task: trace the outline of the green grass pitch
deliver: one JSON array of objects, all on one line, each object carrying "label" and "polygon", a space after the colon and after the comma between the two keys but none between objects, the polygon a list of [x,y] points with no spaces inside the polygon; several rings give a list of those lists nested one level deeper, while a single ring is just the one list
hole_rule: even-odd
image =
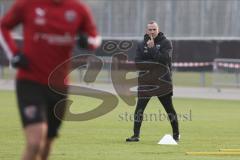
[{"label": "green grass pitch", "polygon": [[[159,159],[174,160],[235,160],[240,159],[240,156],[189,156],[184,153],[190,151],[194,152],[201,151],[217,151],[221,148],[240,148],[240,115],[240,101],[209,100],[193,99],[174,99],[175,107],[179,115],[184,115],[180,121],[181,140],[178,146],[168,146],[158,145],[157,143],[162,136],[167,133],[171,133],[170,123],[166,120],[148,120],[143,123],[141,141],[138,143],[126,143],[124,139],[132,134],[132,122],[129,117],[123,117],[133,113],[135,107],[127,105],[121,101],[115,110],[101,117],[89,121],[79,122],[64,122],[60,136],[54,145],[50,160],[77,160],[81,159],[88,160],[151,160]],[[0,160],[14,160],[19,159],[23,149],[24,141],[14,93],[9,91],[0,91]],[[82,112],[90,110],[98,105],[100,101],[91,98],[75,96],[70,98],[74,100],[71,110],[74,112]],[[156,98],[152,98],[146,110],[146,115],[160,112],[165,113],[162,107]]]}]

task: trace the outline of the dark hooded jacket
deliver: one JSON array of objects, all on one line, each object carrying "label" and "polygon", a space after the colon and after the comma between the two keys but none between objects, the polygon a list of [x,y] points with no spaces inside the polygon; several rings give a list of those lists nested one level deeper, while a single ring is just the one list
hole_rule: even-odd
[{"label": "dark hooded jacket", "polygon": [[[162,66],[159,70],[159,78],[160,78],[165,81],[170,83],[172,86],[172,76],[171,72],[172,68],[172,53],[173,49],[171,41],[166,38],[162,32],[161,31],[155,39],[154,37],[155,46],[152,48],[148,48],[147,46],[147,42],[150,38],[147,34],[144,36],[144,40],[138,44],[135,60],[136,64],[138,64],[138,62],[151,63],[153,62]],[[139,73],[139,77],[147,72],[144,71],[140,71]],[[158,73],[158,69],[157,71],[154,73]],[[164,69],[164,73],[163,75],[163,71]]]}]

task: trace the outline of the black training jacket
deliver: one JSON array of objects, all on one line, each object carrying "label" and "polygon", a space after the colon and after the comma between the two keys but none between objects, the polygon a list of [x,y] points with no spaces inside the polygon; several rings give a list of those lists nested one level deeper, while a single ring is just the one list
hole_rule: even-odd
[{"label": "black training jacket", "polygon": [[[144,36],[144,40],[139,43],[137,47],[135,61],[137,65],[137,62],[152,62],[161,64],[166,70],[166,74],[163,76],[162,72],[159,71],[159,73],[161,77],[161,79],[165,80],[172,84],[172,76],[171,72],[172,68],[171,62],[172,64],[172,53],[173,49],[171,41],[166,38],[162,32],[161,31],[155,39],[154,38],[155,46],[152,48],[148,48],[146,43],[149,39],[149,36],[147,35]],[[143,74],[146,72],[140,72],[139,75]]]}]

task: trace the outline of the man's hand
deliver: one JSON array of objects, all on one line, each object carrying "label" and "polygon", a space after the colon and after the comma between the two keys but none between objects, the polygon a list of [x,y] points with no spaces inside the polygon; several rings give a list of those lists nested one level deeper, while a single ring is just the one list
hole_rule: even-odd
[{"label": "man's hand", "polygon": [[12,58],[11,63],[14,68],[18,68],[27,69],[28,68],[28,64],[29,64],[27,59],[24,54],[20,53],[17,54]]},{"label": "man's hand", "polygon": [[151,39],[147,41],[147,44],[148,48],[153,48],[155,45],[154,40],[151,34],[150,38]]}]

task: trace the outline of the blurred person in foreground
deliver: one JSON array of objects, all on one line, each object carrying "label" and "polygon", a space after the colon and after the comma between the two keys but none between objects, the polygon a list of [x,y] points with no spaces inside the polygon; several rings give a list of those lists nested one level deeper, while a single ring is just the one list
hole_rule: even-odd
[{"label": "blurred person in foreground", "polygon": [[[61,70],[57,71],[57,77],[52,81],[59,92],[59,88],[63,94],[53,91],[48,85],[48,78],[57,66],[70,59],[74,45],[76,42],[76,36],[80,34],[80,47],[91,49],[95,49],[101,44],[101,39],[97,31],[91,12],[87,6],[78,0],[16,0],[11,8],[1,20],[0,27],[0,42],[12,64],[12,66],[18,69],[16,81],[16,92],[20,114],[26,139],[26,143],[25,150],[21,160],[46,160],[48,159],[53,141],[58,135],[58,131],[61,125],[65,110],[66,104],[61,102],[61,108],[58,114],[62,117],[56,117],[54,109],[57,103],[67,98],[68,88],[63,82],[68,82],[65,78],[70,68],[70,62],[65,64]],[[23,33],[24,41],[23,50],[18,47],[11,36],[10,31],[20,24],[23,24]]]},{"label": "blurred person in foreground", "polygon": [[[167,68],[168,73],[164,76],[168,82],[172,85],[171,70],[172,53],[173,49],[171,41],[166,38],[162,32],[161,33],[158,25],[155,21],[151,21],[147,24],[146,33],[144,36],[144,40],[138,45],[135,59],[136,63],[141,62],[159,63],[160,64]],[[144,97],[139,97],[140,90],[144,89],[144,87],[138,86],[138,98],[136,107],[134,115],[134,122],[133,135],[125,140],[128,142],[138,142],[140,139],[140,130],[143,119],[143,114],[146,107],[148,103],[152,96]],[[173,137],[175,141],[179,141],[179,129],[177,115],[173,105],[172,98],[173,93],[172,86],[170,90],[164,94],[156,95],[167,113],[172,127]],[[140,72],[139,75],[144,74]],[[159,78],[161,76],[159,71]],[[147,85],[149,84],[144,84]]]}]

